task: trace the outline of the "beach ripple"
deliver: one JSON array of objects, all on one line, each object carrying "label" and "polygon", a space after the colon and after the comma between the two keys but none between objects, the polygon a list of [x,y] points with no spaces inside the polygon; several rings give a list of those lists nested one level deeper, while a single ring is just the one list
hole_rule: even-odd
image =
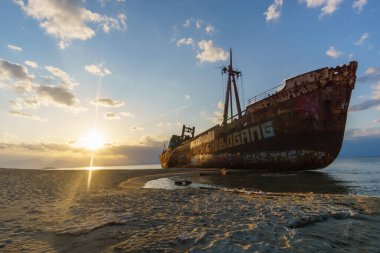
[{"label": "beach ripple", "polygon": [[185,189],[173,190],[123,188],[123,182],[144,172],[95,172],[92,176],[94,181],[90,189],[87,188],[87,172],[69,171],[62,172],[42,171],[0,170],[0,209],[0,251],[5,252],[316,252],[379,252],[380,244],[380,199],[375,197],[305,193],[271,193],[234,190]]}]

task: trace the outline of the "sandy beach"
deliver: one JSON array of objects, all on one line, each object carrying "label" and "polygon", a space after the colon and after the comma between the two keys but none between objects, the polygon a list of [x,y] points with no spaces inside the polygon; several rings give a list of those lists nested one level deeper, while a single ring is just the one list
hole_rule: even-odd
[{"label": "sandy beach", "polygon": [[261,192],[238,190],[231,188],[210,189],[198,188],[188,188],[172,190],[142,188],[146,182],[164,177],[169,178],[175,176],[185,177],[214,172],[210,170],[188,170],[184,169],[156,170],[91,171],[91,183],[88,188],[89,171],[57,171],[0,169],[1,176],[0,183],[0,252],[7,252],[317,252],[379,252],[380,244],[380,201],[379,197],[358,196],[343,194]]}]

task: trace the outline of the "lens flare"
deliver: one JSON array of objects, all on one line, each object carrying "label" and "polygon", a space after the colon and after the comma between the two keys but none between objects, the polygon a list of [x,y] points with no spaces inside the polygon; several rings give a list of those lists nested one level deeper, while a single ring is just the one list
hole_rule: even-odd
[{"label": "lens flare", "polygon": [[91,130],[83,136],[80,140],[80,146],[84,147],[92,151],[98,150],[99,149],[103,147],[105,143],[104,144],[104,139],[101,133],[100,133],[94,129],[92,130]]}]

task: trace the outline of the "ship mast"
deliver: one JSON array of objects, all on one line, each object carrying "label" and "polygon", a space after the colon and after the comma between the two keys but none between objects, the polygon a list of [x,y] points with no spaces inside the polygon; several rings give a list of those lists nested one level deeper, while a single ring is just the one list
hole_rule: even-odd
[{"label": "ship mast", "polygon": [[[232,93],[234,93],[235,97],[236,106],[238,113],[238,117],[239,119],[242,115],[240,103],[237,86],[236,84],[236,80],[240,75],[241,77],[241,72],[233,69],[232,62],[232,50],[230,47],[230,61],[229,66],[222,69],[222,73],[228,73],[228,77],[226,93],[225,100],[224,108],[223,121],[223,125],[227,124],[229,107],[230,105],[230,117],[232,122],[232,117],[234,116],[233,112],[233,108]],[[232,89],[232,85],[233,87],[233,92]]]}]

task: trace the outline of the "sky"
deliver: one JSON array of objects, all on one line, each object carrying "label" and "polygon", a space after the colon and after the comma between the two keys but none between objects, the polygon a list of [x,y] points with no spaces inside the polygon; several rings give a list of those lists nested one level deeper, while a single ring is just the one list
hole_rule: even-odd
[{"label": "sky", "polygon": [[222,112],[226,77],[221,76],[221,67],[228,63],[229,49],[233,50],[234,66],[244,73],[239,84],[241,103],[246,106],[249,98],[280,84],[289,77],[320,68],[342,65],[354,60],[359,62],[357,83],[352,95],[342,152],[343,156],[365,156],[380,155],[380,39],[380,1],[370,0],[273,0],[248,1],[206,0],[92,0],[5,0],[0,2],[0,154],[0,167],[23,167],[27,168],[84,166],[89,163],[91,153],[95,154],[95,165],[159,164],[158,155],[172,134],[179,134],[183,123],[195,126],[198,133],[218,123]]}]

